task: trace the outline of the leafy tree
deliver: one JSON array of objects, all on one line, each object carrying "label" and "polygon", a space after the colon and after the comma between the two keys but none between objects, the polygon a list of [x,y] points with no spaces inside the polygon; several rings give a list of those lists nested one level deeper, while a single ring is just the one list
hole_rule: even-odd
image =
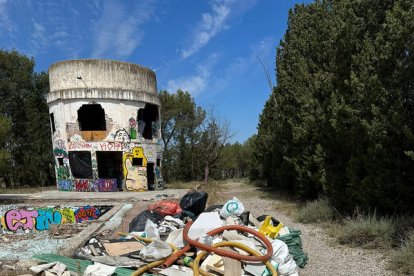
[{"label": "leafy tree", "polygon": [[0,172],[3,172],[2,174],[3,176],[6,169],[9,162],[10,154],[8,151],[6,146],[7,138],[9,134],[11,126],[10,125],[10,121],[5,117],[0,115]]},{"label": "leafy tree", "polygon": [[261,114],[257,138],[254,143],[253,160],[260,164],[251,171],[252,177],[260,177],[276,188],[285,190],[304,198],[313,198],[323,195],[328,196],[337,208],[350,212],[357,206],[364,209],[376,208],[378,212],[414,212],[410,197],[414,190],[413,160],[410,156],[414,146],[413,126],[413,98],[414,42],[412,38],[414,13],[414,3],[408,0],[384,1],[333,0],[329,1],[317,1],[308,5],[297,5],[289,13],[288,28],[277,52],[277,83]]},{"label": "leafy tree", "polygon": [[5,168],[2,169],[2,175],[5,181],[8,186],[15,185],[45,185],[50,179],[50,175],[49,164],[53,161],[48,114],[48,108],[46,104],[45,98],[48,88],[48,78],[46,73],[42,73],[38,74],[34,73],[34,60],[27,57],[15,51],[6,51],[0,50],[0,108],[2,115],[6,117],[10,123],[10,131],[4,144],[10,155],[9,161]]},{"label": "leafy tree", "polygon": [[199,169],[197,165],[199,151],[196,146],[200,136],[200,127],[205,117],[205,112],[202,108],[197,106],[190,94],[179,89],[176,93],[169,93],[166,91],[160,91],[159,95],[162,103],[161,120],[161,133],[164,147],[163,162],[164,167],[163,176],[167,181],[176,179],[189,181],[196,178],[199,173]]},{"label": "leafy tree", "polygon": [[221,151],[226,143],[230,138],[230,130],[228,122],[220,122],[217,116],[212,112],[211,112],[204,124],[203,130],[200,143],[202,150],[202,159],[204,163],[204,181],[208,182],[210,170],[217,162],[220,156]]}]

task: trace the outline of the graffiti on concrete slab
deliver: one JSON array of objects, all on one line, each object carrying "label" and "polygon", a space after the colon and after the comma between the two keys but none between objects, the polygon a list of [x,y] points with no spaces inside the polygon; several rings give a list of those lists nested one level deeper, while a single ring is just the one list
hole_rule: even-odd
[{"label": "graffiti on concrete slab", "polygon": [[87,206],[80,208],[75,211],[75,218],[77,223],[79,223],[83,221],[95,220],[98,219],[101,213],[99,209],[93,206]]},{"label": "graffiti on concrete slab", "polygon": [[30,233],[36,231],[42,231],[50,229],[51,225],[56,225],[76,223],[80,223],[87,220],[96,220],[113,207],[111,206],[89,206],[75,207],[43,207],[39,208],[29,207],[2,206],[0,209],[0,219],[2,232],[9,233],[21,232],[26,233]]}]

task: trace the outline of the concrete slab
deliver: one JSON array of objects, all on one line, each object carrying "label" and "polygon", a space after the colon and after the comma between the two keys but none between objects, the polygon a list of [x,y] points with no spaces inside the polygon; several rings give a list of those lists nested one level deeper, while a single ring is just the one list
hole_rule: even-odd
[{"label": "concrete slab", "polygon": [[153,201],[165,199],[170,199],[174,198],[179,199],[188,191],[185,189],[165,189],[165,190],[141,192],[81,192],[51,191],[47,191],[31,194],[0,194],[0,204],[21,204],[30,202],[31,204],[36,203],[48,204],[54,202],[56,202],[60,204],[70,202],[90,202],[95,204],[98,203],[115,203],[134,202]]}]

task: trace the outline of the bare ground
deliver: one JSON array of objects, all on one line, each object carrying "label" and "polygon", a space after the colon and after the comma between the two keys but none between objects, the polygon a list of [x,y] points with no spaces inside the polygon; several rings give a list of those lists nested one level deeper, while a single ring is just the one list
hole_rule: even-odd
[{"label": "bare ground", "polygon": [[264,214],[270,215],[277,219],[290,228],[302,230],[302,239],[305,251],[309,257],[308,263],[304,269],[300,269],[300,275],[397,275],[397,273],[387,270],[387,263],[390,253],[386,251],[361,249],[338,245],[334,241],[323,228],[315,224],[304,224],[295,222],[294,217],[296,208],[296,204],[286,200],[279,196],[266,192],[261,191],[259,188],[249,185],[244,180],[236,181],[232,180],[218,186],[210,196],[209,206],[210,205],[223,203],[234,196],[243,202],[245,209],[250,211],[253,215],[258,216]]}]

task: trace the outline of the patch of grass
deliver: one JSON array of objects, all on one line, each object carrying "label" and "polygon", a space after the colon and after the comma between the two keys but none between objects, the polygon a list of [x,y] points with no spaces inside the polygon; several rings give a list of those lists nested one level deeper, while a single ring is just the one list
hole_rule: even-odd
[{"label": "patch of grass", "polygon": [[338,228],[337,239],[340,244],[346,244],[357,247],[356,246],[369,249],[380,248],[390,248],[392,245],[393,237],[395,233],[395,229],[393,221],[387,217],[378,218],[375,214],[366,216],[360,215],[355,218],[346,218],[342,227]]},{"label": "patch of grass", "polygon": [[225,180],[215,181],[217,180],[210,180],[207,184],[203,181],[180,182],[173,182],[166,185],[167,188],[178,189],[186,189],[191,190],[195,189],[206,192],[209,194],[207,205],[208,206],[219,204],[225,204],[223,203],[229,199],[221,193],[224,186],[226,185],[227,181]]},{"label": "patch of grass", "polygon": [[311,202],[307,202],[305,206],[300,209],[297,216],[298,221],[304,223],[323,222],[332,220],[334,217],[334,210],[329,204],[328,200],[326,199],[319,199]]},{"label": "patch of grass", "polygon": [[410,230],[407,235],[403,241],[402,245],[398,251],[393,256],[390,261],[390,268],[397,272],[404,274],[410,275],[414,275],[414,230]]},{"label": "patch of grass", "polygon": [[39,192],[55,190],[57,190],[56,186],[37,187],[33,187],[23,186],[24,187],[5,188],[0,188],[0,194],[31,194]]}]

